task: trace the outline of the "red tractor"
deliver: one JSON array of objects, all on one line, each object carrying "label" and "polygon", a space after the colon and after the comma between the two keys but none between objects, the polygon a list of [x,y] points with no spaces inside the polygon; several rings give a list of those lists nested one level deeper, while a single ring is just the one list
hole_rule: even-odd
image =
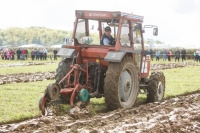
[{"label": "red tractor", "polygon": [[[142,26],[143,20],[143,16],[125,13],[117,11],[99,11],[75,10],[76,17],[72,37],[72,39],[66,39],[65,43],[59,51],[57,55],[61,56],[62,60],[59,64],[55,75],[56,82],[48,86],[43,97],[39,100],[39,107],[43,114],[45,114],[45,109],[58,99],[70,103],[71,107],[78,101],[88,102],[90,98],[96,97],[98,98],[104,96],[106,105],[109,110],[114,110],[120,108],[131,108],[135,103],[139,93],[147,94],[147,101],[150,102],[160,101],[163,99],[165,90],[165,78],[162,72],[152,72],[149,77],[150,65],[150,57],[145,54],[143,34],[145,28],[153,28],[153,35],[158,36],[158,30],[157,26],[151,25]],[[106,28],[110,29],[113,43],[103,44],[105,36]],[[108,42],[112,40],[107,37]]]}]

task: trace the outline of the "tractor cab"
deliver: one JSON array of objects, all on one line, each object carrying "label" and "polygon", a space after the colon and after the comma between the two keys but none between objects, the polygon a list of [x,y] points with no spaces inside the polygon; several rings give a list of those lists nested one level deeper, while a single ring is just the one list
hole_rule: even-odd
[{"label": "tractor cab", "polygon": [[[72,39],[68,39],[63,47],[66,48],[66,47],[76,49],[76,54],[80,52],[82,56],[77,57],[77,64],[83,64],[84,58],[90,62],[94,62],[99,60],[100,64],[104,66],[108,66],[110,61],[120,62],[123,57],[126,53],[130,53],[134,57],[138,67],[142,70],[141,78],[148,77],[150,71],[144,71],[144,65],[142,69],[142,61],[144,61],[143,57],[144,53],[144,43],[143,36],[144,28],[154,28],[153,35],[158,35],[158,30],[156,26],[149,25],[143,27],[142,25],[144,17],[137,15],[125,13],[117,11],[113,12],[107,11],[90,11],[79,10],[75,11],[76,17],[74,24],[74,28],[73,32]],[[105,27],[109,26],[111,29],[111,36],[115,39],[113,45],[109,45],[101,44],[101,41],[103,41],[103,36],[105,32]],[[63,57],[69,58],[62,52],[66,49],[61,49],[58,54]],[[145,59],[148,63],[145,67],[145,70],[149,70],[150,62],[149,58]],[[120,56],[117,58],[113,58],[115,54]]]},{"label": "tractor cab", "polygon": [[100,46],[100,42],[104,33],[104,28],[108,26],[111,28],[111,34],[113,38],[115,38],[116,42],[114,46],[111,46],[117,51],[118,51],[123,47],[128,47],[133,48],[133,44],[135,44],[135,46],[134,47],[138,49],[142,49],[142,27],[143,17],[141,16],[130,14],[119,12],[115,12],[95,11],[82,11],[78,10],[77,12],[76,10],[76,19],[75,21],[73,34],[72,38],[78,41],[73,45],[85,44],[98,46],[99,44]]}]

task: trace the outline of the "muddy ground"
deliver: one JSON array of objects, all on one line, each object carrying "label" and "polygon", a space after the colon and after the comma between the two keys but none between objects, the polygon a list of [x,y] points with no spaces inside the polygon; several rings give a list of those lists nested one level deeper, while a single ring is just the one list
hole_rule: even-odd
[{"label": "muddy ground", "polygon": [[105,113],[100,113],[92,117],[89,112],[85,109],[78,113],[70,114],[63,116],[51,116],[41,117],[34,119],[14,124],[0,125],[0,133],[7,132],[32,132],[37,133],[50,132],[61,132],[65,133],[70,132],[87,133],[91,132],[92,133],[108,132],[113,133],[149,133],[167,133],[171,132],[175,133],[195,133],[200,132],[200,94],[198,93],[185,96],[180,96],[176,98],[169,99],[159,103],[151,103],[138,106],[131,109],[121,109]]},{"label": "muddy ground", "polygon": [[22,73],[14,74],[0,75],[0,85],[3,84],[15,83],[24,82],[31,82],[40,81],[47,80],[51,80],[55,79],[55,72],[38,72],[34,73]]},{"label": "muddy ground", "polygon": [[[190,65],[200,65],[195,62],[182,62],[180,63],[175,63],[159,64],[151,64],[151,67],[154,69],[163,69],[167,68],[165,69],[173,68],[182,67]],[[18,62],[20,63],[8,64],[0,64],[0,68],[3,67],[10,67],[25,66],[40,65],[47,65],[51,63],[55,63],[59,64],[56,62]]]},{"label": "muddy ground", "polygon": [[[24,82],[32,82],[46,80],[53,80],[55,76],[55,72],[53,71],[51,72],[44,72],[28,73],[11,74],[8,74],[0,75],[0,85],[5,84],[15,83]],[[183,67],[190,66],[195,66],[200,65],[200,64],[192,63],[170,63],[166,64],[152,64],[151,66],[151,70],[159,70],[170,69]],[[37,65],[43,65],[46,63],[40,64]],[[36,62],[35,66],[37,64]],[[32,65],[34,65],[33,63]]]},{"label": "muddy ground", "polygon": [[200,64],[193,62],[184,62],[180,63],[174,63],[160,64],[151,64],[151,65],[150,69],[153,70],[161,70],[168,69],[179,68],[189,66],[200,66]]}]

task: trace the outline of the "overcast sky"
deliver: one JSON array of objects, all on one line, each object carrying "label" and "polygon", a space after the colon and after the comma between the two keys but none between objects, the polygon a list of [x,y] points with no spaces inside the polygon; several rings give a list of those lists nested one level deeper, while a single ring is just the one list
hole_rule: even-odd
[{"label": "overcast sky", "polygon": [[144,34],[144,37],[162,41],[168,44],[182,46],[190,45],[195,45],[200,47],[200,10],[200,0],[121,0],[123,1],[117,0],[0,0],[0,29],[5,29],[11,27],[19,27],[23,28],[25,27],[36,26],[45,27],[53,29],[69,30],[72,29],[75,18],[75,10],[99,10],[116,11],[120,11],[139,15],[144,16],[144,24],[150,24],[157,25],[159,29],[159,34],[156,38],[148,34]]}]

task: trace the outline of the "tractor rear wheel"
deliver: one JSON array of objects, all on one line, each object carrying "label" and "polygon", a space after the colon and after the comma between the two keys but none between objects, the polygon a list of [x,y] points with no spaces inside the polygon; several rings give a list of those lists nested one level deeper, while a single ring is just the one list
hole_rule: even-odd
[{"label": "tractor rear wheel", "polygon": [[135,62],[131,57],[125,56],[121,62],[110,62],[108,68],[104,82],[104,93],[105,101],[106,105],[109,110],[114,110],[120,108],[131,108],[134,104],[136,100],[138,93],[139,87],[139,83],[138,78],[139,72]]},{"label": "tractor rear wheel", "polygon": [[[72,69],[70,67],[72,60],[71,58],[66,58],[66,59],[61,61],[60,63],[59,61],[58,68],[56,70],[56,76],[55,74],[56,83],[58,83],[65,77],[63,76],[67,76],[65,75]],[[65,79],[64,84],[66,81]],[[63,87],[65,86],[60,86]]]},{"label": "tractor rear wheel", "polygon": [[163,73],[161,72],[152,72],[150,77],[149,79],[147,91],[148,91],[147,98],[147,102],[154,102],[163,100],[164,95],[165,91],[165,77]]}]

